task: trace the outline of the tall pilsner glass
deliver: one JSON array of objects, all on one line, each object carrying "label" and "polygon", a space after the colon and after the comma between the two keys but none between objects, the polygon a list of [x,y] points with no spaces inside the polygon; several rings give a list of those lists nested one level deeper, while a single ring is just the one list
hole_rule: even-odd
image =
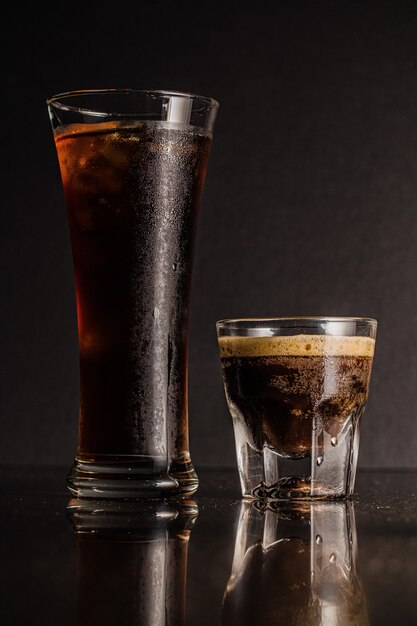
[{"label": "tall pilsner glass", "polygon": [[67,206],[75,273],[80,361],[80,405],[78,451],[67,482],[71,493],[86,497],[155,497],[193,493],[199,483],[188,451],[187,380],[187,340],[192,261],[198,211],[202,195],[215,118],[219,104],[212,99],[185,93],[137,90],[95,90],[60,94],[48,100]]}]

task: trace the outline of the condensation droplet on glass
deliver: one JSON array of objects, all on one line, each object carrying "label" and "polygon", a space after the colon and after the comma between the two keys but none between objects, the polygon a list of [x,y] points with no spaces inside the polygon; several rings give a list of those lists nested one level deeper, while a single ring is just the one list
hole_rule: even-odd
[{"label": "condensation droplet on glass", "polygon": [[318,545],[322,544],[323,541],[321,535],[317,534],[315,540],[317,545],[318,543]]},{"label": "condensation droplet on glass", "polygon": [[323,456],[319,456],[317,459],[317,461],[316,461],[318,466],[320,466],[322,463],[324,459],[323,460]]},{"label": "condensation droplet on glass", "polygon": [[331,437],[330,441],[332,446],[335,447],[336,445],[337,447],[338,441],[337,437]]}]

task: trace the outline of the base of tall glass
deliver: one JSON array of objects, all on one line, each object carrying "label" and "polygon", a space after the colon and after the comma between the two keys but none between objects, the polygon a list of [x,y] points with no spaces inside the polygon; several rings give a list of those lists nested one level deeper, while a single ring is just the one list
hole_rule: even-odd
[{"label": "base of tall glass", "polygon": [[78,497],[87,498],[135,499],[146,498],[185,497],[192,494],[198,489],[198,478],[191,461],[185,461],[173,462],[167,469],[166,458],[134,455],[136,456],[91,455],[87,456],[77,456],[67,478],[67,485],[72,494]]}]

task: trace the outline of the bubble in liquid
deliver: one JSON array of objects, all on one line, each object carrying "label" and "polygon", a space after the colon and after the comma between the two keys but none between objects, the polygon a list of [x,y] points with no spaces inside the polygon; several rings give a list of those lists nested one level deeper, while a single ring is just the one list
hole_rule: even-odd
[{"label": "bubble in liquid", "polygon": [[322,463],[324,459],[324,457],[322,456],[320,456],[318,457],[316,462],[319,467]]},{"label": "bubble in liquid", "polygon": [[333,564],[334,563],[336,562],[336,557],[335,553],[332,553],[329,558],[329,562]]},{"label": "bubble in liquid", "polygon": [[336,445],[337,447],[338,441],[337,437],[331,437],[330,441],[332,446],[335,447]]},{"label": "bubble in liquid", "polygon": [[315,539],[316,543],[316,544],[321,545],[323,541],[321,535],[317,534]]}]

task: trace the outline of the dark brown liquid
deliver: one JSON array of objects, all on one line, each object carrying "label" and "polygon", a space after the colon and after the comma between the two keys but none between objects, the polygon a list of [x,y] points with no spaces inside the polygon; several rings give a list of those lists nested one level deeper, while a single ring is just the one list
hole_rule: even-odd
[{"label": "dark brown liquid", "polygon": [[173,129],[158,123],[147,123],[124,127],[116,123],[72,126],[55,136],[67,204],[75,271],[79,338],[81,386],[79,456],[106,454],[119,455],[149,454],[165,456],[167,444],[177,457],[188,451],[187,428],[187,326],[192,257],[197,213],[201,197],[211,139],[193,128]]},{"label": "dark brown liquid", "polygon": [[248,443],[259,452],[266,446],[288,457],[303,457],[311,452],[313,426],[322,427],[332,437],[337,437],[347,420],[364,407],[367,397],[372,358],[367,356],[301,356],[276,355],[272,356],[232,356],[222,358],[226,391],[233,418],[243,425]]}]

